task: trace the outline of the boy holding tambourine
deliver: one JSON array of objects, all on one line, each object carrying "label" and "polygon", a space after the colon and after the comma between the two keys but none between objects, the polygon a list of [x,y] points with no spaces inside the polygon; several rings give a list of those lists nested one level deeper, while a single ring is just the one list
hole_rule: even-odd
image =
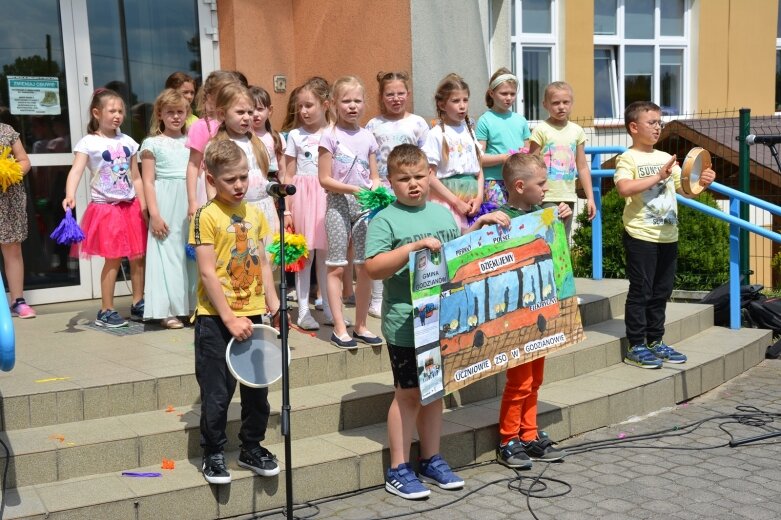
[{"label": "boy holding tambourine", "polygon": [[[623,237],[626,259],[626,273],[630,283],[625,309],[625,326],[629,345],[624,362],[643,368],[661,368],[663,362],[684,363],[688,358],[663,341],[666,303],[672,293],[678,252],[678,226],[676,192],[689,198],[694,197],[681,188],[681,169],[676,162],[676,156],[653,148],[660,136],[663,123],[660,107],[652,102],[642,101],[630,104],[625,111],[625,124],[634,144],[617,159],[614,181],[619,195],[627,199],[623,214],[624,233]],[[705,188],[715,180],[715,173],[708,166],[700,173],[699,184]]]},{"label": "boy holding tambourine", "polygon": [[[231,478],[224,456],[228,407],[237,383],[226,365],[226,350],[230,339],[247,340],[253,335],[253,324],[260,324],[267,308],[278,318],[280,302],[274,289],[271,270],[262,248],[268,225],[261,211],[243,201],[248,188],[249,167],[246,155],[236,143],[228,139],[211,141],[205,151],[206,180],[216,191],[215,198],[197,210],[190,224],[189,244],[194,245],[199,273],[198,299],[195,328],[195,371],[201,394],[200,444],[203,450],[202,474],[209,484],[230,484]],[[262,476],[276,476],[280,470],[275,456],[259,444],[264,439],[270,412],[267,387],[257,388],[241,385],[241,426],[239,434],[242,446],[237,464]]]}]

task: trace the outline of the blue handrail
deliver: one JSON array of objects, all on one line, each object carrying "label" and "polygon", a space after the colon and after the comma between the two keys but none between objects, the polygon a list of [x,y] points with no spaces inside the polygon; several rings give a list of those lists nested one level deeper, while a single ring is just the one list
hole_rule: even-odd
[{"label": "blue handrail", "polygon": [[603,240],[602,215],[602,192],[601,179],[607,177],[612,177],[615,171],[614,169],[601,169],[601,154],[607,154],[614,155],[623,153],[627,147],[615,146],[610,147],[585,147],[585,154],[591,154],[591,168],[592,186],[596,211],[596,215],[592,222],[592,278],[600,281],[603,277],[603,253],[602,244]]},{"label": "blue handrail", "polygon": [[[14,328],[9,307],[4,300],[0,303],[0,370],[7,371],[12,370],[15,364],[15,339]],[[0,276],[0,294],[5,295],[5,286]]]},{"label": "blue handrail", "polygon": [[774,241],[781,243],[781,234],[763,228],[740,218],[740,202],[745,203],[759,207],[777,215],[781,215],[781,208],[762,200],[715,182],[709,188],[714,191],[729,197],[729,214],[725,214],[719,210],[679,195],[677,197],[679,203],[693,208],[713,217],[729,223],[730,235],[729,241],[730,255],[730,276],[729,281],[730,293],[730,328],[739,330],[741,321],[740,316],[740,230],[744,229]]},{"label": "blue handrail", "polygon": [[[716,182],[712,182],[709,189],[729,198],[729,214],[678,194],[677,201],[729,224],[730,270],[730,329],[740,329],[740,230],[743,229],[777,242],[781,243],[781,234],[763,228],[740,218],[740,203],[749,204],[777,215],[781,216],[781,207],[767,202]],[[597,213],[592,223],[592,277],[597,280],[603,277],[602,265],[603,261],[602,240],[601,202],[602,196],[601,179],[613,176],[615,169],[601,169],[601,154],[622,154],[626,147],[586,147],[585,152],[592,155],[591,170],[594,197]]]}]

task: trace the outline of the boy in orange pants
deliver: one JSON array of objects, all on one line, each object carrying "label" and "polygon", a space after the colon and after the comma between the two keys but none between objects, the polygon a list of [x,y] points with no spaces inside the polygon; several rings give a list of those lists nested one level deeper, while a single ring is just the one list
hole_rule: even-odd
[{"label": "boy in orange pants", "polygon": [[[537,428],[537,412],[538,390],[543,381],[545,357],[541,357],[524,364],[508,369],[506,373],[507,378],[501,404],[499,422],[500,444],[497,450],[497,461],[511,468],[528,469],[532,467],[532,459],[549,462],[559,460],[566,455],[565,451],[556,448],[545,432],[539,432]],[[545,194],[548,190],[546,165],[539,155],[514,154],[506,161],[502,170],[502,174],[508,193],[508,202],[498,209],[511,218],[540,210]],[[572,210],[566,202],[558,205],[559,218],[566,219],[571,216]]]}]

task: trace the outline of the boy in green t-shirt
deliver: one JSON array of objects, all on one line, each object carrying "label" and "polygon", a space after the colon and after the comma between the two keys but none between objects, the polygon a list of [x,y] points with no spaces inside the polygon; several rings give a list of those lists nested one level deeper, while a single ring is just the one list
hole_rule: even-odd
[{"label": "boy in green t-shirt", "polygon": [[[200,275],[195,328],[195,371],[201,394],[200,443],[204,453],[202,471],[205,478],[210,484],[228,484],[231,480],[224,458],[228,406],[235,391],[237,381],[228,370],[225,357],[227,345],[231,338],[246,340],[253,334],[253,323],[261,323],[263,315],[268,309],[278,318],[280,302],[274,290],[271,271],[263,251],[263,239],[267,234],[267,221],[259,210],[243,201],[248,185],[248,163],[244,152],[231,140],[211,142],[205,151],[206,179],[216,190],[216,196],[197,211],[190,225],[189,243],[195,247],[196,259]],[[267,388],[256,388],[240,385],[241,405],[240,452],[238,464],[262,476],[273,476],[280,472],[274,455],[259,444],[265,436],[270,410]]]},{"label": "boy in green t-shirt", "polygon": [[[439,252],[442,243],[460,237],[460,230],[449,211],[437,203],[428,203],[430,171],[426,156],[416,145],[402,144],[393,149],[388,158],[388,179],[398,200],[377,214],[370,222],[366,245],[366,269],[372,279],[382,279],[384,283],[382,310],[382,333],[387,342],[396,391],[388,413],[388,430],[390,450],[390,467],[385,474],[386,490],[407,499],[416,499],[428,496],[430,492],[419,479],[431,482],[443,489],[460,489],[465,482],[454,473],[439,454],[443,407],[441,398],[422,407],[418,379],[414,337],[413,312],[408,263],[410,253],[425,248]],[[417,424],[420,441],[420,479],[410,464],[410,445]],[[491,223],[510,224],[505,215],[482,215],[470,230]]]},{"label": "boy in green t-shirt", "polygon": [[[684,363],[688,358],[663,342],[666,304],[672,293],[678,250],[678,228],[676,192],[690,198],[681,188],[681,170],[676,161],[676,157],[654,148],[660,136],[662,125],[661,107],[651,102],[641,101],[630,104],[625,111],[625,124],[634,144],[618,158],[614,178],[617,193],[626,199],[623,217],[624,231],[623,236],[626,258],[626,273],[630,283],[625,306],[625,326],[629,345],[624,362],[643,368],[661,368],[663,361],[671,363]],[[715,178],[715,173],[709,168],[701,172],[699,183],[707,188]]]}]

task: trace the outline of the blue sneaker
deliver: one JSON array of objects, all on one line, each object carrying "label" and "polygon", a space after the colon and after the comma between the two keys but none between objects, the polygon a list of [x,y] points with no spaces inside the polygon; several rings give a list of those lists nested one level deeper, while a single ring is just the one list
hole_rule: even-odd
[{"label": "blue sneaker", "polygon": [[128,321],[121,317],[117,311],[112,309],[108,309],[104,311],[98,311],[96,319],[94,323],[98,326],[109,328],[116,328],[126,326],[128,325]]},{"label": "blue sneaker", "polygon": [[136,303],[131,305],[130,309],[131,319],[138,321],[143,321],[145,304],[144,300],[143,298]]},{"label": "blue sneaker", "polygon": [[673,348],[665,344],[663,340],[652,342],[649,346],[649,348],[656,357],[665,362],[676,364],[685,363],[687,360],[687,356],[677,351]]},{"label": "blue sneaker", "polygon": [[657,357],[645,344],[639,344],[633,346],[628,349],[624,360],[625,363],[648,369],[656,369],[662,367],[662,360]]},{"label": "blue sneaker", "polygon": [[444,459],[438,454],[427,460],[420,460],[420,467],[421,470],[419,474],[421,480],[439,486],[440,488],[449,490],[462,488],[464,485],[464,480],[454,473]]},{"label": "blue sneaker", "polygon": [[417,476],[408,463],[404,463],[395,468],[389,468],[386,473],[385,482],[385,487],[387,491],[406,499],[417,499],[424,498],[430,495],[430,490],[425,487],[420,481]]}]

